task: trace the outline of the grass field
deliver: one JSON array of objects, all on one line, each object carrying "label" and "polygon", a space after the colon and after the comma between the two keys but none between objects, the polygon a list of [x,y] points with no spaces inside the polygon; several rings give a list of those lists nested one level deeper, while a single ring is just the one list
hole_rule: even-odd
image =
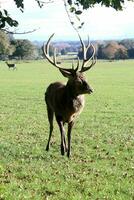
[{"label": "grass field", "polygon": [[83,112],[78,119],[74,127],[72,134],[72,154],[71,159],[60,155],[60,134],[56,122],[54,125],[53,141],[49,152],[44,151],[47,142],[49,129],[48,125],[46,109],[44,101],[44,92],[49,83],[58,80],[66,81],[59,73],[59,71],[45,62],[39,62],[21,63],[17,65],[18,70],[8,70],[6,66],[2,61],[0,64],[0,200],[91,200],[134,200],[134,60],[130,61],[104,62],[99,61],[94,68],[87,73],[88,81],[94,89],[94,93],[90,96],[86,95],[86,104]]}]

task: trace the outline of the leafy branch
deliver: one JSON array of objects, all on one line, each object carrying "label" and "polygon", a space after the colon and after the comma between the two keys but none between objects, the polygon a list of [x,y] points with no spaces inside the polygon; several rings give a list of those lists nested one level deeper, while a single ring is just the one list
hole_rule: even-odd
[{"label": "leafy branch", "polygon": [[0,29],[4,28],[6,25],[7,24],[11,27],[17,27],[18,26],[18,22],[10,17],[8,11],[7,10],[3,10],[3,11],[4,12],[0,11]]},{"label": "leafy branch", "polygon": [[[0,29],[3,30],[8,33],[17,34],[24,34],[31,33],[37,30],[37,29],[32,30],[24,32],[18,33],[20,32],[16,32],[8,31],[8,27],[7,29],[8,25],[10,27],[17,27],[19,25],[18,21],[14,19],[11,17],[10,16],[7,10],[3,9],[5,10],[1,10],[0,13]],[[24,0],[14,0],[15,3],[18,9],[20,9],[21,12],[24,12]],[[44,0],[46,1],[35,0],[40,8],[42,8],[44,4],[51,3],[55,2],[52,0]]]},{"label": "leafy branch", "polygon": [[[63,0],[64,2],[65,8],[68,15],[70,21],[73,27],[78,30],[79,29],[83,27],[84,23],[85,22],[81,22],[80,16],[82,13],[84,9],[89,9],[87,8],[92,7],[97,4],[103,5],[107,7],[111,7],[115,9],[116,10],[122,10],[125,2],[128,1],[134,2],[134,0],[96,0]],[[19,23],[18,22],[18,21],[9,16],[9,14],[7,10],[1,10],[0,13],[0,29],[4,28],[8,25],[10,27],[17,27]],[[20,9],[21,12],[24,12],[24,0],[13,0],[15,3],[18,9]],[[34,0],[32,1],[36,1],[39,7],[42,8],[44,4],[52,3],[55,1],[53,0]],[[79,25],[76,28],[76,20]]]},{"label": "leafy branch", "polygon": [[18,32],[14,31],[10,31],[7,29],[0,29],[9,34],[27,34],[32,33],[38,30],[39,29],[35,29],[28,31],[20,32],[16,31]]},{"label": "leafy branch", "polygon": [[68,0],[68,4],[66,1],[67,0],[63,0],[64,2],[65,10],[67,14],[68,18],[70,22],[70,23],[76,32],[78,32],[78,30],[82,28],[84,24],[85,23],[81,21],[80,15],[82,14],[82,10],[80,8],[79,4],[75,4],[77,3],[73,4],[73,2],[70,0]]}]

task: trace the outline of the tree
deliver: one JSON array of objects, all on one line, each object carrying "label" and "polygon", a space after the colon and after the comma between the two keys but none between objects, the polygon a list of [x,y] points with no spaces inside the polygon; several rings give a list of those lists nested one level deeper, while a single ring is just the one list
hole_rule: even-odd
[{"label": "tree", "polygon": [[122,45],[120,45],[120,46],[116,53],[115,54],[115,59],[127,59],[128,57],[128,53],[126,48]]},{"label": "tree", "polygon": [[111,42],[109,42],[105,47],[101,48],[101,52],[102,58],[107,59],[113,60],[114,59],[124,59],[128,58],[127,50],[123,45],[119,44],[117,43],[119,42],[113,41]]},{"label": "tree", "polygon": [[99,59],[103,59],[104,57],[103,53],[104,45],[105,44],[100,44],[98,45],[97,58]]},{"label": "tree", "polygon": [[64,48],[65,49],[61,49],[61,55],[66,55],[67,53],[66,49]]},{"label": "tree", "polygon": [[128,52],[128,57],[130,58],[134,58],[134,39],[125,39],[121,41],[120,40],[120,44],[121,44],[126,47],[126,48]]},{"label": "tree", "polygon": [[36,49],[34,45],[29,40],[23,39],[25,40],[16,40],[12,41],[12,43],[15,47],[16,49],[14,53],[13,52],[13,57],[17,57],[21,59],[32,59],[36,57]]},{"label": "tree", "polygon": [[121,44],[127,48],[128,50],[134,48],[134,39],[123,39],[125,40],[121,40],[120,43]]},{"label": "tree", "polygon": [[128,49],[128,55],[130,59],[134,58],[134,48],[130,48],[132,49]]},{"label": "tree", "polygon": [[[80,15],[82,12],[83,11],[79,9],[80,4],[82,7],[82,9],[88,9],[89,7],[93,7],[94,5],[99,4],[103,5],[107,7],[111,7],[115,9],[116,10],[122,10],[125,2],[125,0],[83,0],[64,0],[65,2],[67,1],[67,5],[71,6],[70,7],[70,12],[74,13],[76,15]],[[14,27],[18,26],[18,22],[11,17],[7,10],[1,10],[0,13],[0,29],[3,29],[8,25],[12,27]],[[18,9],[20,9],[23,13],[24,9],[24,0],[14,0]],[[47,0],[43,1],[39,0],[32,0],[37,2],[40,8],[44,5],[43,4],[50,2],[53,2],[53,0]],[[129,1],[134,1],[132,0],[126,0]]]},{"label": "tree", "polygon": [[10,41],[8,36],[4,31],[0,31],[0,59],[5,59],[5,58],[9,56],[7,55],[11,55],[15,49],[14,50],[14,46],[10,44]]}]

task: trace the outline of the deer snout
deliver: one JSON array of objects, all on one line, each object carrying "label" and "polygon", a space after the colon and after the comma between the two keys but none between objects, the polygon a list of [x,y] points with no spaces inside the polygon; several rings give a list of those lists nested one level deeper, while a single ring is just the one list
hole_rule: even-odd
[{"label": "deer snout", "polygon": [[91,87],[89,90],[89,93],[93,93],[93,89]]},{"label": "deer snout", "polygon": [[88,89],[87,87],[88,94],[89,94],[93,93],[93,89],[88,85]]},{"label": "deer snout", "polygon": [[86,81],[83,82],[83,86],[84,88],[86,93],[90,94],[93,93],[93,90]]}]

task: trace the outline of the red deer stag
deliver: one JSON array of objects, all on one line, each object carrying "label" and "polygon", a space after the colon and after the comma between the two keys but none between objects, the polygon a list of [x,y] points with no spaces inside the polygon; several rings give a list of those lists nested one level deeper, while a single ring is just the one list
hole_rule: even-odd
[{"label": "red deer stag", "polygon": [[[61,154],[64,155],[66,151],[67,153],[68,158],[70,156],[71,136],[71,131],[75,120],[82,110],[84,106],[84,94],[90,94],[94,91],[92,89],[87,82],[85,77],[83,73],[84,72],[88,70],[96,63],[95,54],[95,50],[94,46],[89,44],[89,40],[87,47],[82,40],[79,34],[78,35],[81,43],[83,54],[84,54],[81,68],[78,72],[79,66],[79,59],[78,59],[76,68],[75,69],[72,63],[72,68],[68,69],[67,68],[63,68],[59,65],[57,64],[56,57],[56,50],[54,50],[54,54],[53,59],[49,56],[49,50],[50,42],[54,34],[52,34],[48,40],[46,44],[43,49],[46,59],[60,71],[64,77],[68,78],[66,85],[60,82],[55,82],[50,84],[47,89],[45,95],[45,99],[47,107],[48,118],[50,126],[50,129],[48,141],[46,148],[47,152],[49,150],[51,135],[52,137],[53,125],[53,119],[54,113],[60,130],[61,136]],[[68,131],[67,133],[68,145],[67,145],[65,137],[65,133],[64,124],[68,122]],[[92,47],[92,54],[91,56],[87,58],[87,52],[90,47]],[[85,66],[87,65],[89,61],[91,61],[90,66]]]},{"label": "red deer stag", "polygon": [[16,66],[16,64],[9,64],[6,60],[5,64],[6,63],[10,70],[10,68],[14,69],[12,70],[17,69]]}]

